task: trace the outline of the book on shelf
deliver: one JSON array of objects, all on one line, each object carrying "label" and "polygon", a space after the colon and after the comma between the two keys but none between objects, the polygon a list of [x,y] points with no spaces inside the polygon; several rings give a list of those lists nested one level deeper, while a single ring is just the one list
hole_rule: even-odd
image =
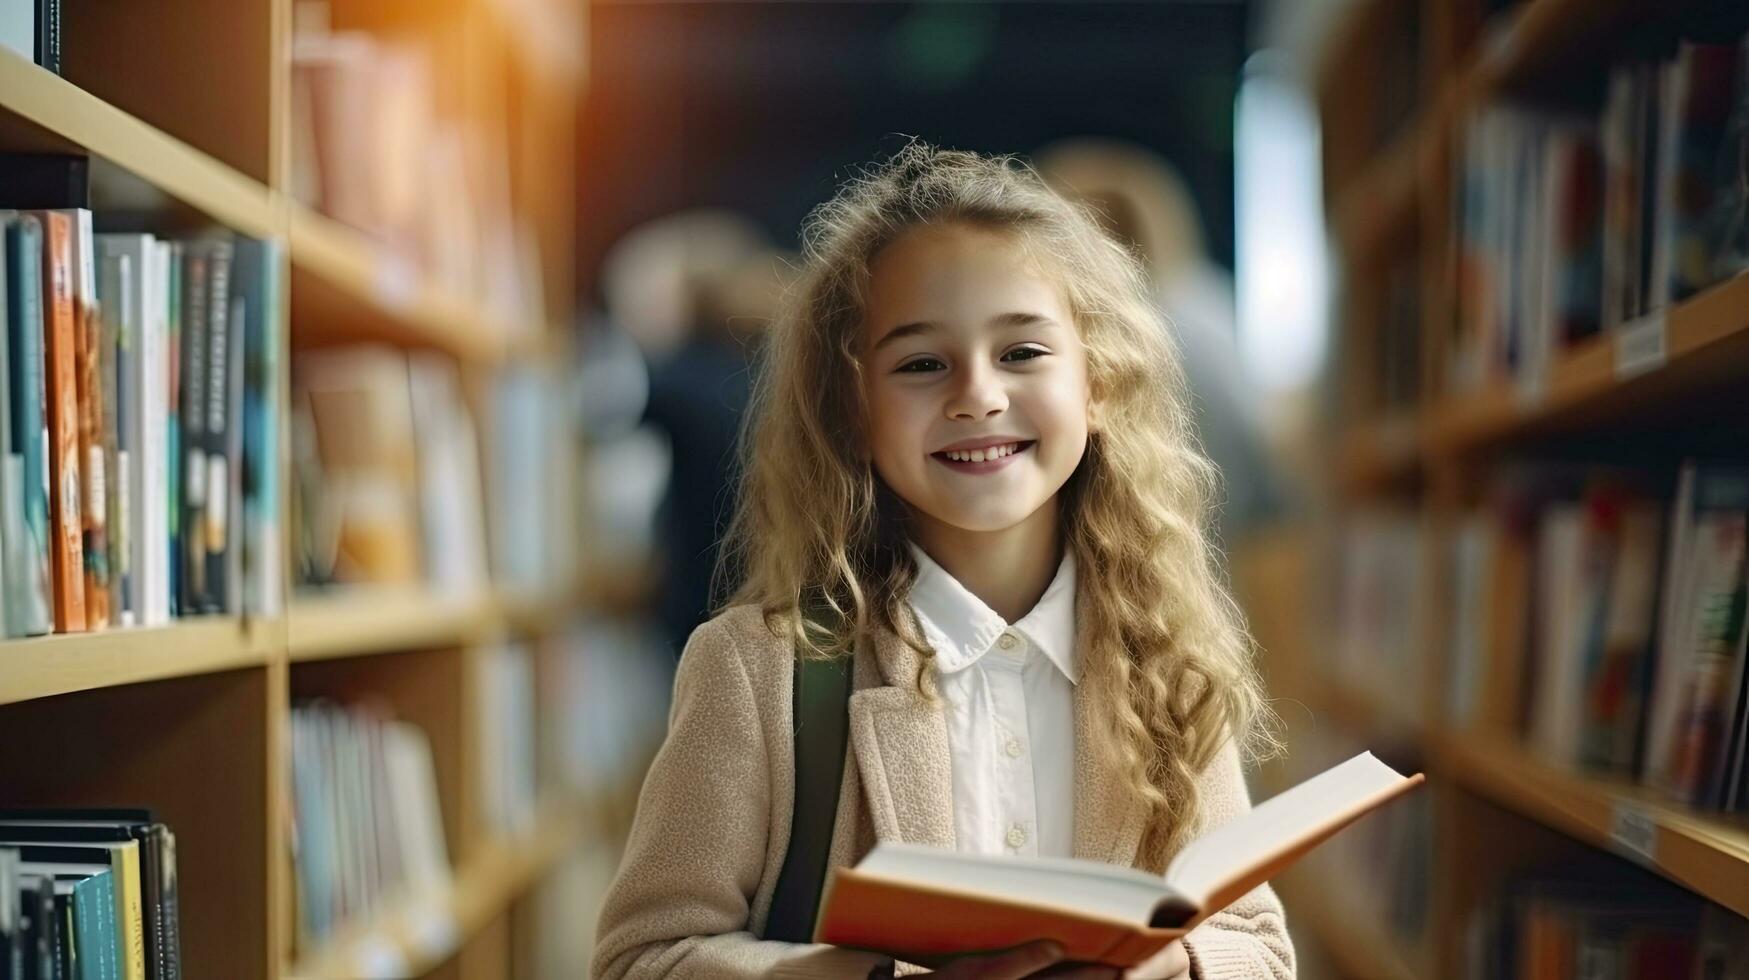
[{"label": "book on shelf", "polygon": [[1061,942],[1071,960],[1125,967],[1139,963],[1207,918],[1275,876],[1339,830],[1424,782],[1421,774],[1405,777],[1365,752],[1276,796],[1191,842],[1172,861],[1163,877],[1094,861],[978,855],[905,844],[879,844],[854,869],[838,869],[829,880],[815,934],[816,941],[889,953],[908,962],[930,963],[968,952],[1003,949],[1045,937]]},{"label": "book on shelf", "polygon": [[[277,451],[279,408],[275,339],[283,336],[283,256],[278,245],[215,232],[176,242],[141,233],[93,233],[103,217],[75,207],[33,211],[0,211],[0,314],[4,315],[2,454],[0,465],[0,580],[8,586],[0,623],[8,637],[163,624],[178,615],[250,611],[272,616],[281,602]],[[82,172],[82,159],[50,157],[50,173]],[[0,167],[26,167],[31,155],[8,154]],[[0,197],[9,202],[18,189],[8,186]]]},{"label": "book on shelf", "polygon": [[474,651],[479,669],[476,682],[478,727],[480,806],[484,825],[497,836],[509,839],[533,832],[536,817],[537,783],[535,684],[532,652],[525,644],[503,643]]},{"label": "book on shelf", "polygon": [[297,946],[305,953],[322,945],[344,925],[366,922],[407,901],[444,902],[449,895],[450,869],[429,741],[417,726],[383,717],[372,709],[315,701],[293,706],[291,728],[292,766],[292,843],[297,903]]},{"label": "book on shelf", "polygon": [[86,852],[86,860],[106,860],[120,885],[116,911],[126,945],[120,952],[127,967],[121,976],[160,980],[175,980],[180,974],[179,904],[174,837],[167,826],[152,820],[149,811],[43,811],[6,811],[0,815],[0,849],[31,845],[76,848]]},{"label": "book on shelf", "polygon": [[38,65],[58,74],[60,70],[61,45],[60,30],[60,0],[0,0],[0,47],[8,48]]},{"label": "book on shelf", "polygon": [[76,349],[79,328],[74,300],[76,290],[72,239],[76,229],[68,213],[48,211],[37,213],[44,230],[43,281],[44,378],[50,487],[51,563],[55,627],[58,632],[80,632],[86,629],[84,564],[81,509],[83,501],[80,471]]},{"label": "book on shelf", "polygon": [[1456,312],[1448,355],[1447,383],[1461,391],[1504,378],[1537,392],[1555,354],[1600,330],[1612,332],[1630,327],[1749,267],[1749,192],[1743,191],[1741,150],[1749,143],[1749,38],[1728,44],[1682,41],[1664,58],[1627,60],[1610,68],[1600,109],[1591,114],[1487,104],[1465,122],[1452,194],[1452,289]]},{"label": "book on shelf", "polygon": [[1458,547],[1487,552],[1456,563],[1452,586],[1457,618],[1449,649],[1454,690],[1479,692],[1453,712],[1453,725],[1520,734],[1544,762],[1638,780],[1692,807],[1742,811],[1749,782],[1749,583],[1749,466],[1690,461],[1682,465],[1667,504],[1652,475],[1590,467],[1528,467],[1500,482],[1482,510],[1461,520]]},{"label": "book on shelf", "polygon": [[6,294],[4,339],[6,404],[5,453],[0,480],[0,519],[0,544],[3,548],[7,636],[41,635],[52,628],[50,521],[43,380],[42,227],[37,217],[12,213],[0,213],[4,231]]}]

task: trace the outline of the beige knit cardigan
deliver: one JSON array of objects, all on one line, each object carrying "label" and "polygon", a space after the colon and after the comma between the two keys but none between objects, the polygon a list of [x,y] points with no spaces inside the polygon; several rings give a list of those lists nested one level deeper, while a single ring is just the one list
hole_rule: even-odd
[{"label": "beige knit cardigan", "polygon": [[[667,738],[647,774],[624,856],[601,913],[591,974],[600,978],[865,977],[883,958],[833,947],[761,940],[774,887],[786,851],[794,796],[791,642],[768,631],[757,608],[744,606],[726,611],[693,633],[679,666]],[[853,866],[879,840],[953,847],[955,840],[948,736],[941,707],[915,691],[920,657],[888,630],[857,650],[849,711],[851,751],[846,764],[830,853],[832,866]],[[1263,885],[1191,931],[1184,940],[1196,978],[1283,980],[1294,976],[1294,953],[1279,900]],[[1075,857],[1133,865],[1143,831],[1142,808],[1096,751],[1084,685],[1076,688]],[[1250,808],[1237,751],[1230,742],[1199,781],[1205,826],[1217,825]]]}]

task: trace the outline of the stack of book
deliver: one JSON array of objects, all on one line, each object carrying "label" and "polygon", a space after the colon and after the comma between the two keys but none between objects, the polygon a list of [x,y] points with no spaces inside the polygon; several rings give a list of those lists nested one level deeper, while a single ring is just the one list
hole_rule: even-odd
[{"label": "stack of book", "polygon": [[391,256],[483,307],[501,322],[532,330],[545,322],[540,264],[533,228],[512,209],[508,139],[505,129],[474,119],[446,117],[438,108],[438,87],[445,71],[457,67],[436,62],[430,48],[411,40],[379,38],[363,31],[330,31],[326,2],[298,2],[292,46],[293,194],[304,203],[372,237]]},{"label": "stack of book", "polygon": [[1630,63],[1612,70],[1601,111],[1556,113],[1504,106],[1484,107],[1468,124],[1452,187],[1455,312],[1447,382],[1460,391],[1505,378],[1534,390],[1558,350],[1601,331],[1619,331],[1749,266],[1749,205],[1740,170],[1749,141],[1749,38],[1731,45],[1684,42],[1663,60]]},{"label": "stack of book", "polygon": [[0,810],[0,980],[175,980],[181,976],[180,935],[175,836],[146,810]]},{"label": "stack of book", "polygon": [[1486,724],[1518,732],[1547,761],[1638,779],[1694,806],[1742,811],[1749,802],[1749,696],[1745,668],[1745,549],[1749,542],[1749,468],[1691,463],[1683,464],[1670,502],[1644,473],[1548,469],[1523,472],[1501,483],[1486,509],[1469,517],[1457,534],[1453,565],[1454,621],[1461,626],[1451,645],[1451,714],[1458,725]]},{"label": "stack of book", "polygon": [[[485,532],[476,431],[453,363],[440,355],[379,346],[357,346],[299,354],[293,365],[293,454],[297,477],[298,568],[300,585],[423,583],[447,594],[474,594],[486,585]],[[538,488],[532,484],[520,488],[526,497]]]},{"label": "stack of book", "polygon": [[1742,976],[1749,971],[1749,922],[1725,909],[1711,905],[1658,879],[1624,868],[1599,864],[1521,872],[1488,901],[1474,910],[1466,928],[1462,976],[1482,980],[1535,980],[1558,977],[1608,977],[1623,980],[1707,980]]},{"label": "stack of book", "polygon": [[342,924],[364,922],[399,901],[444,900],[450,893],[451,873],[430,746],[425,734],[415,726],[383,717],[372,710],[315,701],[292,708],[293,852],[297,906],[297,944],[306,953],[331,938]]},{"label": "stack of book", "polygon": [[276,614],[281,593],[276,378],[283,262],[276,243],[216,234],[169,242],[147,234],[95,234],[90,210],[0,212],[0,309],[6,323],[0,358],[0,570],[6,601],[0,613],[8,637],[166,623],[174,616],[220,613]]}]

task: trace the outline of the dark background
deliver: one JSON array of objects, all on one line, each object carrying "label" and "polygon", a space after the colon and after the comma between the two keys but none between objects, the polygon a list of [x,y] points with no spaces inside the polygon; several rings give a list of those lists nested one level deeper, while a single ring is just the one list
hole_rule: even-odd
[{"label": "dark background", "polygon": [[1242,0],[1162,0],[1130,3],[790,2],[605,2],[592,5],[590,31],[591,90],[580,121],[579,267],[588,301],[600,257],[618,236],[641,222],[689,207],[722,206],[742,211],[763,225],[778,245],[793,247],[801,220],[850,173],[915,137],[958,148],[1026,154],[1059,137],[1090,136],[1126,138],[1154,149],[1181,170],[1201,210],[1212,258],[1230,268],[1233,250],[1233,110],[1250,6]]}]

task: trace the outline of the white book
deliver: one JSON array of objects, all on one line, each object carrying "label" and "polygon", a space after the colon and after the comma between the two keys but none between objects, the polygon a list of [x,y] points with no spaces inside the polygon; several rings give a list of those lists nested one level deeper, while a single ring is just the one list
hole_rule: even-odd
[{"label": "white book", "polygon": [[132,573],[129,605],[140,625],[158,625],[168,621],[168,573],[162,562],[168,531],[165,519],[164,435],[167,376],[157,376],[168,370],[163,361],[167,312],[163,278],[166,273],[161,244],[147,234],[105,234],[97,236],[98,252],[105,258],[126,258],[134,272],[128,279],[126,303],[135,314],[130,325],[133,355],[129,362],[132,377],[117,385],[131,400],[124,413],[127,431],[121,441],[132,448],[125,487],[116,488],[127,497],[127,536]]},{"label": "white book", "polygon": [[1296,862],[1304,854],[1363,815],[1423,783],[1423,775],[1403,776],[1365,751],[1203,834],[1180,851],[1162,876],[1098,861],[973,854],[909,844],[880,843],[853,869],[839,869],[829,883],[814,938],[819,942],[889,953],[908,962],[929,964],[954,955],[1008,948],[1045,937],[1061,943],[1069,960],[1123,967],[1135,965]]},{"label": "white book", "polygon": [[0,0],[0,47],[9,48],[27,61],[34,61],[37,35],[37,0]]}]

